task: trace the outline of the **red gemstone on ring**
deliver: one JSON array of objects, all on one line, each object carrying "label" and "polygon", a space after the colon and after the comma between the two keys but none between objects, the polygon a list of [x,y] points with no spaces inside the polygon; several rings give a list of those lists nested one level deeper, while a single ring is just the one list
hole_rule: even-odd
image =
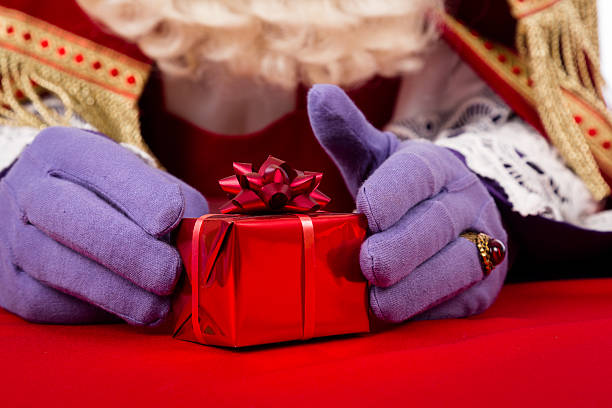
[{"label": "red gemstone on ring", "polygon": [[506,253],[506,249],[504,244],[500,241],[496,239],[491,239],[489,242],[489,247],[490,251],[491,259],[494,265],[498,265],[504,260]]}]

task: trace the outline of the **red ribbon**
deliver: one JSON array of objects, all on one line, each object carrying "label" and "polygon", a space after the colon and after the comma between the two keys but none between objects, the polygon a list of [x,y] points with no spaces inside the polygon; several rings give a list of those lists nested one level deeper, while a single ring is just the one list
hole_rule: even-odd
[{"label": "red ribbon", "polygon": [[192,301],[192,324],[196,338],[199,342],[204,343],[204,339],[201,330],[199,318],[199,277],[200,273],[199,269],[200,259],[200,241],[201,231],[204,221],[213,214],[206,214],[197,219],[194,225],[192,234],[191,269]]},{"label": "red ribbon", "polygon": [[219,180],[220,187],[233,198],[221,207],[220,212],[225,213],[295,212],[305,212],[316,211],[325,206],[331,199],[317,189],[324,173],[295,170],[285,162],[270,155],[258,170],[254,172],[252,164],[233,162],[234,175]]},{"label": "red ribbon", "polygon": [[[212,284],[213,268],[230,228],[222,228],[213,241],[210,250],[206,251],[203,271],[199,270],[201,253],[200,246],[203,225],[206,219],[216,214],[207,214],[198,218],[195,223],[192,234],[191,278],[192,294],[192,310],[191,319],[195,337],[201,343],[206,344],[201,328],[199,314],[199,299],[200,275],[204,276],[206,285]],[[304,283],[303,318],[302,340],[314,338],[315,320],[315,310],[316,266],[315,247],[314,228],[311,216],[301,214],[295,214],[299,219],[302,228]]]},{"label": "red ribbon", "polygon": [[300,220],[302,228],[303,242],[304,287],[303,314],[303,330],[302,339],[308,339],[314,337],[315,319],[315,307],[316,269],[315,244],[313,223],[311,217],[301,214],[295,214]]}]

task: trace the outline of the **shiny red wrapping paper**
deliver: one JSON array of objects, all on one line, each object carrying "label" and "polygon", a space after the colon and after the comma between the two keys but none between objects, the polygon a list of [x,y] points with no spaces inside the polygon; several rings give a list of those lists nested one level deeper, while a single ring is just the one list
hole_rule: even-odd
[{"label": "shiny red wrapping paper", "polygon": [[359,265],[359,249],[366,235],[367,222],[362,214],[317,213],[252,216],[253,215],[214,215],[201,219],[184,219],[178,231],[177,246],[188,271],[174,304],[175,337],[204,344],[238,347],[325,336],[369,331],[367,284],[361,273]]}]

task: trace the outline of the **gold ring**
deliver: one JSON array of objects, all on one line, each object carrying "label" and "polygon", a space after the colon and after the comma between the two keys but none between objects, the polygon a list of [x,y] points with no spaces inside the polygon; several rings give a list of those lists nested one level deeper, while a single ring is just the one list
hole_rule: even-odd
[{"label": "gold ring", "polygon": [[492,270],[504,260],[506,253],[505,245],[499,240],[495,239],[484,233],[468,231],[461,234],[460,236],[470,241],[476,245],[480,257],[480,261],[484,276],[488,276]]}]

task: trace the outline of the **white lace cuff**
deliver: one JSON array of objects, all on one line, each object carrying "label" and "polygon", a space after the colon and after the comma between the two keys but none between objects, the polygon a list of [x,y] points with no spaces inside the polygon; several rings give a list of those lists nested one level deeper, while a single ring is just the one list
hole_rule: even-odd
[{"label": "white lace cuff", "polygon": [[[33,127],[0,126],[0,173],[13,163],[21,153],[24,148],[34,139],[40,130]],[[63,115],[64,111],[64,107],[61,101],[53,95],[48,95],[41,99],[45,106]],[[76,127],[92,130],[96,130],[78,115],[74,114],[70,119],[70,125]],[[25,108],[34,111],[34,108],[30,105],[26,105]]]},{"label": "white lace cuff", "polygon": [[[32,127],[26,127],[0,126],[0,173],[14,162],[28,144],[32,142],[40,130]],[[148,164],[155,167],[155,160],[147,153],[132,145],[125,143],[120,144],[135,154]],[[60,100],[53,95],[49,95],[42,99],[47,107],[52,109],[63,115],[64,108]],[[74,113],[70,119],[70,125],[72,126],[95,131],[96,129],[79,116]]]},{"label": "white lace cuff", "polygon": [[585,185],[570,169],[566,167],[556,149],[552,146],[531,127],[516,117],[508,122],[485,131],[469,130],[455,137],[440,139],[435,143],[454,149],[464,155],[468,167],[481,176],[497,181],[507,196],[514,210],[524,216],[537,215],[556,220],[568,222],[589,229],[612,230],[612,214],[608,211],[598,212],[599,204],[593,200]]},{"label": "white lace cuff", "polygon": [[37,134],[39,130],[34,128],[26,127],[22,127],[0,126],[0,173],[14,162],[15,159],[20,155],[22,150],[32,141]]}]

